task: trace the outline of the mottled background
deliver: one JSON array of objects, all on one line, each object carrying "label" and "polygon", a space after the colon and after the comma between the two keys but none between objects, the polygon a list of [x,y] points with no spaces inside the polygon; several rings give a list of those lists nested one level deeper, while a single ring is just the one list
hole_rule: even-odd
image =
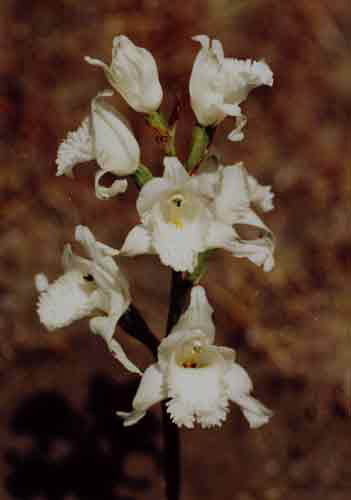
[{"label": "mottled background", "polygon": [[[213,257],[204,285],[215,309],[218,342],[237,349],[239,362],[252,374],[256,395],[276,413],[272,421],[262,429],[251,431],[235,406],[221,429],[183,431],[183,500],[345,500],[350,498],[351,482],[350,413],[351,409],[350,268],[350,140],[351,76],[350,53],[351,8],[348,0],[245,1],[233,0],[193,0],[178,3],[154,0],[46,1],[0,0],[0,228],[0,366],[1,388],[0,421],[0,500],[124,500],[161,498],[159,412],[157,408],[136,427],[124,430],[113,412],[128,408],[138,381],[111,358],[101,340],[89,333],[86,320],[49,335],[39,323],[35,311],[34,274],[42,270],[54,279],[60,272],[60,254],[65,242],[72,240],[75,224],[88,224],[99,240],[118,247],[137,220],[134,205],[136,188],[115,200],[98,201],[93,192],[94,163],[76,168],[76,180],[55,177],[56,147],[69,130],[75,129],[86,114],[92,97],[107,85],[102,72],[82,61],[85,54],[109,61],[113,36],[122,33],[151,50],[158,63],[162,85],[166,92],[165,109],[169,109],[176,94],[184,95],[184,103],[193,59],[198,48],[190,36],[204,33],[221,39],[227,56],[265,58],[275,73],[274,87],[256,89],[242,107],[249,119],[244,142],[236,145],[225,140],[230,124],[226,122],[218,129],[214,145],[228,164],[242,159],[251,173],[274,188],[276,210],[263,217],[277,237],[276,268],[268,275],[247,261],[235,259],[220,251]],[[160,338],[164,329],[170,273],[155,257],[145,256],[121,263],[129,273],[134,300]],[[142,120],[116,95],[115,104],[128,115],[142,148],[144,162],[160,173],[160,149]],[[152,359],[142,346],[118,329],[128,354],[144,368]],[[179,142],[180,156],[185,159],[191,123],[184,118]],[[184,116],[193,120],[185,106]]]}]

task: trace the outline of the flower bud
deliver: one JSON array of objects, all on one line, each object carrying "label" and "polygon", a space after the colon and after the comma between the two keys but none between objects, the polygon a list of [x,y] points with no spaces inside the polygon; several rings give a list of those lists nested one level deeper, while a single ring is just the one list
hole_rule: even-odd
[{"label": "flower bud", "polygon": [[95,175],[95,186],[96,196],[101,199],[105,199],[125,191],[127,187],[127,180],[115,180],[110,187],[100,185],[100,179],[106,172],[110,172],[117,176],[122,176],[134,173],[139,166],[140,154],[140,148],[125,117],[121,114],[103,98],[114,94],[108,90],[98,94],[92,101],[90,116],[84,119],[80,127],[74,132],[70,132],[59,148],[56,162],[58,167],[56,175],[66,175],[73,176],[73,168],[78,163],[95,159],[101,169]]},{"label": "flower bud", "polygon": [[240,141],[243,137],[242,130],[246,123],[246,118],[241,112],[240,103],[245,100],[252,89],[260,85],[273,85],[273,77],[270,68],[264,61],[239,60],[230,58],[225,58],[222,45],[219,40],[213,40],[210,44],[210,39],[204,35],[193,37],[193,40],[198,41],[202,46],[195,59],[190,80],[189,87],[192,108],[199,123],[203,126],[217,125],[227,116],[235,117],[236,127],[227,138],[233,141]]},{"label": "flower bud", "polygon": [[136,171],[139,165],[140,155],[140,151],[139,146],[131,130],[128,122],[125,117],[101,97],[113,95],[109,90],[101,93],[92,101],[91,108],[91,130],[94,156],[102,171],[96,175],[97,193],[99,197],[99,187],[103,198],[103,187],[99,185],[99,178],[106,172],[110,172],[118,176],[129,175]]},{"label": "flower bud", "polygon": [[122,96],[133,109],[138,112],[149,113],[158,109],[161,103],[163,95],[161,86],[159,80],[157,66],[155,60],[150,52],[143,48],[135,46],[125,35],[115,36],[113,42],[112,61],[110,66],[100,60],[85,56],[85,60],[90,64],[97,66],[102,67],[109,82]]}]

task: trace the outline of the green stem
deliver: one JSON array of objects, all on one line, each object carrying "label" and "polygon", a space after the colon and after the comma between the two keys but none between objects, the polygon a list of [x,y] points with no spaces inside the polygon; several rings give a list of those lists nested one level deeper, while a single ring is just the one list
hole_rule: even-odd
[{"label": "green stem", "polygon": [[145,184],[150,180],[154,177],[153,176],[151,172],[145,165],[141,164],[140,164],[137,170],[134,172],[133,177],[135,182],[139,188],[142,188],[144,184]]},{"label": "green stem", "polygon": [[175,138],[176,130],[176,121],[170,127],[166,118],[160,111],[155,111],[145,116],[146,121],[150,126],[156,130],[158,135],[159,141],[163,146],[165,150],[166,155],[171,156],[176,156]]},{"label": "green stem", "polygon": [[187,162],[187,168],[190,173],[194,173],[197,168],[207,153],[212,141],[215,131],[215,127],[210,126],[204,127],[198,124],[194,128],[192,134],[192,140],[190,148],[190,153]]}]

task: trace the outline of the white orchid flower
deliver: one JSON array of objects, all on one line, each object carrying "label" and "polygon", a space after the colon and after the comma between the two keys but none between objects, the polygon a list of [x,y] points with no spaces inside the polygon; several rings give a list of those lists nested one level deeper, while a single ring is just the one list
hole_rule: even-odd
[{"label": "white orchid flower", "polygon": [[64,271],[63,275],[50,284],[44,274],[38,274],[35,278],[36,287],[40,293],[37,306],[38,313],[40,320],[49,331],[69,325],[79,319],[90,317],[90,330],[94,333],[102,336],[111,352],[123,365],[127,370],[141,374],[140,370],[129,360],[121,346],[113,337],[118,320],[128,308],[131,301],[128,282],[112,257],[120,252],[95,240],[94,236],[86,226],[76,226],[75,238],[82,246],[88,258],[80,257],[73,252],[69,244],[65,246],[62,257]]},{"label": "white orchid flower", "polygon": [[250,394],[253,388],[249,375],[235,360],[235,350],[214,345],[215,328],[211,317],[213,311],[207,300],[204,289],[200,286],[192,288],[190,305],[173,329],[170,335],[161,342],[158,352],[158,361],[147,368],[144,373],[132,404],[133,408],[132,412],[116,412],[124,421],[124,426],[130,426],[139,421],[150,407],[167,398],[167,410],[173,422],[180,426],[193,428],[196,421],[203,427],[221,426],[226,417],[230,400],[239,405],[250,426],[255,429],[268,422],[273,413]]},{"label": "white orchid flower", "polygon": [[189,86],[192,108],[199,123],[204,126],[217,125],[227,116],[235,117],[236,127],[227,138],[233,141],[240,141],[243,137],[242,130],[246,123],[246,117],[242,114],[239,104],[246,99],[250,91],[256,87],[262,85],[272,86],[273,82],[272,72],[267,64],[263,61],[240,60],[229,58],[225,58],[221,42],[215,39],[210,42],[209,36],[203,35],[192,37],[201,44],[201,48],[196,57],[194,62]]},{"label": "white orchid flower", "polygon": [[[197,264],[199,254],[207,249],[222,248],[229,250],[234,256],[248,258],[257,265],[263,265],[264,271],[269,271],[274,267],[273,254],[274,246],[272,233],[250,207],[250,202],[254,203],[260,208],[266,211],[272,209],[272,194],[269,186],[261,186],[253,177],[249,176],[241,163],[225,167],[205,169],[198,175],[190,176],[176,157],[165,157],[164,162],[165,167],[163,177],[154,178],[145,184],[141,190],[137,202],[137,209],[142,223],[132,229],[128,235],[121,250],[122,254],[132,256],[144,253],[158,253],[163,264],[170,266],[175,270],[193,272]],[[257,239],[249,240],[241,238],[237,231],[241,224],[253,226],[259,230],[261,234]]]},{"label": "white orchid flower", "polygon": [[110,66],[100,60],[89,57],[84,58],[89,64],[102,67],[109,82],[122,96],[133,109],[138,112],[149,113],[157,110],[161,103],[163,95],[159,79],[157,66],[155,60],[150,52],[144,48],[138,47],[126,36],[120,35],[113,38],[112,61]]},{"label": "white orchid flower", "polygon": [[73,176],[73,167],[77,164],[95,159],[100,168],[95,177],[95,188],[96,196],[100,199],[107,199],[126,190],[127,186],[127,180],[115,180],[109,188],[100,184],[101,177],[108,172],[112,173],[117,176],[122,176],[134,173],[140,164],[140,148],[125,117],[103,98],[113,95],[112,91],[107,90],[100,93],[92,100],[90,116],[85,118],[79,128],[74,132],[69,132],[66,138],[59,147],[57,158],[57,175]]}]

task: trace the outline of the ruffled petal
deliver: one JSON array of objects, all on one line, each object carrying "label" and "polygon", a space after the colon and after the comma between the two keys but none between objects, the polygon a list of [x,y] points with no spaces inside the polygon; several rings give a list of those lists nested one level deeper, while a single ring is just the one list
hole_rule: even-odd
[{"label": "ruffled petal", "polygon": [[167,411],[170,415],[171,420],[179,426],[184,426],[188,428],[193,428],[196,420],[203,428],[223,425],[222,424],[226,417],[228,410],[228,398],[225,385],[223,382],[223,372],[224,368],[222,360],[220,356],[215,356],[209,360],[208,365],[200,368],[187,368],[179,365],[175,359],[175,355],[173,355],[170,361],[166,380],[167,388],[167,394],[171,399],[166,403],[167,407]]},{"label": "ruffled petal", "polygon": [[76,164],[94,159],[94,155],[92,139],[90,129],[90,118],[86,117],[80,126],[76,131],[68,133],[66,138],[59,147],[56,160],[57,168],[56,176],[65,175],[73,178],[73,169]]},{"label": "ruffled petal", "polygon": [[37,305],[37,310],[40,320],[49,331],[69,325],[77,320],[85,317],[90,314],[95,309],[95,304],[91,301],[90,296],[93,290],[85,281],[81,272],[72,270],[65,273],[55,281],[47,286],[40,294]]},{"label": "ruffled petal", "polygon": [[149,231],[145,227],[141,225],[137,225],[129,232],[123,245],[121,249],[121,254],[131,257],[134,256],[147,253],[153,253],[151,242],[151,237]]},{"label": "ruffled petal", "polygon": [[146,413],[149,408],[155,404],[161,401],[166,397],[163,386],[163,375],[159,368],[158,364],[153,364],[147,368],[143,375],[132,404],[134,410],[130,413],[117,411],[117,415],[123,418],[124,422],[123,421],[124,426],[129,426],[134,424],[140,420]]}]

